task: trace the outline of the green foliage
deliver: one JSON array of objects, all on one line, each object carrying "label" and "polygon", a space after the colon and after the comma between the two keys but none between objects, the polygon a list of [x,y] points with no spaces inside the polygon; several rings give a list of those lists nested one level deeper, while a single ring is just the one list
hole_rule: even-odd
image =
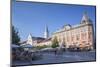
[{"label": "green foliage", "polygon": [[37,49],[41,49],[49,47],[50,46],[44,45],[42,46],[38,46],[36,47]]},{"label": "green foliage", "polygon": [[13,25],[12,27],[12,44],[16,44],[19,45],[20,38],[18,34],[18,33],[17,29],[16,31]]},{"label": "green foliage", "polygon": [[55,37],[52,42],[52,43],[51,47],[54,48],[59,47],[59,44],[57,38]]}]

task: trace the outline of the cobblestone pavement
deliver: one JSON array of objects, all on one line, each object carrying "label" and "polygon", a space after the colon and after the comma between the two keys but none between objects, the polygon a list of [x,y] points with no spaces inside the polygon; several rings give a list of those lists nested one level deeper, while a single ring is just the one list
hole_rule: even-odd
[{"label": "cobblestone pavement", "polygon": [[56,63],[66,63],[64,62],[68,63],[66,62],[72,62],[85,61],[95,61],[96,59],[95,51],[91,51],[87,52],[64,52],[60,54],[56,54],[56,55],[53,53],[42,53],[43,55],[42,59],[36,60],[30,62],[26,61],[23,62],[19,61],[13,62],[13,64],[18,65],[26,65],[33,64],[34,65],[39,64],[43,64]]}]

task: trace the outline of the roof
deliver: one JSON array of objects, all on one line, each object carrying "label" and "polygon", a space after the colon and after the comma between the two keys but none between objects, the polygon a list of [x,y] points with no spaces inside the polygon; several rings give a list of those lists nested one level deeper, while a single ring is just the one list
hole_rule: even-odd
[{"label": "roof", "polygon": [[51,38],[46,38],[48,39],[45,39],[37,43],[46,42],[51,41]]},{"label": "roof", "polygon": [[81,22],[81,23],[85,23],[86,22],[91,23],[92,21],[88,16],[86,12],[83,14],[83,16]]},{"label": "roof", "polygon": [[39,37],[32,37],[33,41],[37,41],[37,43],[46,42],[51,40],[51,38],[47,38]]},{"label": "roof", "polygon": [[25,41],[18,42],[21,44],[23,44],[27,42],[27,40]]},{"label": "roof", "polygon": [[41,37],[32,37],[33,40],[45,40],[45,38]]}]

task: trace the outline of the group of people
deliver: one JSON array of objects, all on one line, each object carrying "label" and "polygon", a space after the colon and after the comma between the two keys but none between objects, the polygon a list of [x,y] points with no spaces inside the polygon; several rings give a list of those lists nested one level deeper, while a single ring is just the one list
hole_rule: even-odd
[{"label": "group of people", "polygon": [[18,49],[14,49],[13,51],[12,49],[12,59],[13,61],[18,60],[22,60],[26,61],[24,60],[32,61],[33,57],[34,57],[34,53],[27,51],[25,51],[21,49],[22,50]]}]

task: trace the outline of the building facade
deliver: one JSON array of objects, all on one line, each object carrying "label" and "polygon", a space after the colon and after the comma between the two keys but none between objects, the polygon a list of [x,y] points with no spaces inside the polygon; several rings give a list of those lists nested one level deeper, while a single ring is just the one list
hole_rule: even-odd
[{"label": "building facade", "polygon": [[94,35],[93,24],[91,20],[87,15],[88,14],[84,13],[80,23],[77,25],[72,26],[69,24],[65,25],[61,28],[58,30],[54,32],[53,33],[50,38],[49,35],[49,31],[47,26],[45,27],[44,36],[45,37],[32,37],[32,36],[30,33],[29,35],[26,42],[28,44],[30,44],[34,46],[39,46],[48,45],[52,45],[52,40],[56,37],[59,43],[59,46],[65,45],[66,48],[75,47],[83,48],[86,47],[90,49],[93,49],[94,41]]},{"label": "building facade", "polygon": [[34,46],[38,46],[49,45],[47,46],[51,45],[51,38],[49,36],[49,32],[47,24],[45,27],[44,33],[44,37],[34,37],[30,34],[29,34],[27,39],[26,44],[29,44]]},{"label": "building facade", "polygon": [[93,33],[94,35],[93,31],[94,33],[93,29],[93,25],[91,19],[86,15],[88,14],[84,13],[80,24],[72,26],[68,24],[64,26],[60,29],[53,33],[52,38],[57,37],[59,44],[60,45],[65,44],[65,45],[68,49],[70,46],[74,46],[82,48],[83,47],[87,47],[91,49],[93,49],[94,42],[93,44],[94,41],[93,38],[94,40],[94,36]]}]

